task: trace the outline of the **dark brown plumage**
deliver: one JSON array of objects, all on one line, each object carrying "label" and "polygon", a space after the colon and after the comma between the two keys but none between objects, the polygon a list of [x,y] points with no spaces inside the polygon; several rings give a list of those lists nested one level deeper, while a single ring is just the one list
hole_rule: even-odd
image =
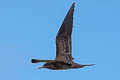
[{"label": "dark brown plumage", "polygon": [[72,44],[71,40],[71,37],[73,25],[73,18],[75,3],[73,3],[66,16],[60,28],[56,37],[56,56],[55,60],[42,60],[32,59],[32,63],[46,62],[43,67],[38,68],[40,69],[41,68],[45,68],[55,70],[71,69],[74,68],[72,69],[81,68],[87,66],[93,66],[94,64],[83,65],[75,63],[73,60],[75,58],[73,58],[71,53],[72,47],[71,42]]}]

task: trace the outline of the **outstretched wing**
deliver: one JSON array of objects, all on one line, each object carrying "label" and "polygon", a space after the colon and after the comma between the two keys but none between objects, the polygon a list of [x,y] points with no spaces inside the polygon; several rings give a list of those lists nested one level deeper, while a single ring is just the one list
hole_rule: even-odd
[{"label": "outstretched wing", "polygon": [[63,61],[67,63],[72,63],[73,61],[71,60],[73,60],[71,52],[71,37],[73,25],[73,19],[74,9],[75,3],[73,3],[66,16],[61,26],[61,28],[60,28],[56,38],[56,60],[61,61]]}]

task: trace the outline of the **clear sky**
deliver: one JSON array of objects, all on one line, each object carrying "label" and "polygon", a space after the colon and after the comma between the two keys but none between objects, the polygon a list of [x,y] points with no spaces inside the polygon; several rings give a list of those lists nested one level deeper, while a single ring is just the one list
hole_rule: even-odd
[{"label": "clear sky", "polygon": [[[120,0],[0,0],[0,80],[120,80],[120,24]],[[54,71],[46,69],[36,69],[44,64],[33,64],[30,62],[32,58],[43,59],[54,59],[56,51],[55,50],[55,38],[59,28],[60,27],[65,16],[70,7],[73,2],[77,3],[75,7],[74,22],[74,27],[72,37],[72,52],[76,62],[83,64],[87,64],[92,63],[97,65],[93,67],[88,67],[80,69],[74,70]]]}]

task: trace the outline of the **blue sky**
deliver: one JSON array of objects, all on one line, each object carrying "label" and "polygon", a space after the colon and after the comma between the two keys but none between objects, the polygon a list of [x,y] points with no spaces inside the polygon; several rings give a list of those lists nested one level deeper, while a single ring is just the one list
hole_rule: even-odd
[{"label": "blue sky", "polygon": [[[0,80],[65,80],[63,79],[72,80],[119,80],[120,68],[120,26],[120,0],[0,0],[0,65]],[[33,58],[44,59],[55,59],[55,38],[59,28],[61,25],[64,18],[72,3],[72,1],[76,3],[75,9],[74,20],[74,27],[72,37],[72,52],[76,62],[83,64],[93,63],[97,65],[93,67],[88,67],[80,69],[74,70],[55,71],[44,69],[39,70],[36,68],[44,64],[33,64],[29,61]]]}]

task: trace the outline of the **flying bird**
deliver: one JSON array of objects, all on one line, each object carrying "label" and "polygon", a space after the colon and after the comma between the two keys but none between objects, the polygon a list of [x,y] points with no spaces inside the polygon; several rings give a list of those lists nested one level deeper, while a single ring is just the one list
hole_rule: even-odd
[{"label": "flying bird", "polygon": [[86,64],[82,65],[84,64],[79,64],[73,61],[75,59],[72,57],[72,53],[71,48],[72,50],[72,46],[71,43],[72,45],[71,37],[73,25],[73,18],[75,3],[73,3],[64,19],[62,24],[60,28],[56,37],[56,56],[55,60],[44,60],[32,59],[31,62],[33,63],[46,62],[43,66],[38,68],[38,69],[45,68],[53,70],[58,70],[73,69],[82,68],[88,66],[92,66],[95,64]]}]

